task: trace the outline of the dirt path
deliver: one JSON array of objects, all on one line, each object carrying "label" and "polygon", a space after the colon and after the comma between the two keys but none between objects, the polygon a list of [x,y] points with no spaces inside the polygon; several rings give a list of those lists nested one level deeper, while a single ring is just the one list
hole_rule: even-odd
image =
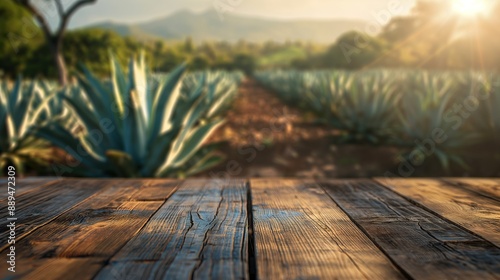
[{"label": "dirt path", "polygon": [[272,93],[261,87],[254,80],[246,80],[241,84],[239,95],[232,110],[228,113],[226,122],[209,141],[214,142],[224,142],[220,151],[228,158],[224,163],[211,170],[199,175],[205,177],[313,177],[317,178],[328,177],[363,177],[380,175],[394,165],[395,152],[388,148],[383,148],[367,146],[343,145],[341,149],[331,143],[336,131],[329,128],[314,124],[312,117],[286,105],[282,102]]}]

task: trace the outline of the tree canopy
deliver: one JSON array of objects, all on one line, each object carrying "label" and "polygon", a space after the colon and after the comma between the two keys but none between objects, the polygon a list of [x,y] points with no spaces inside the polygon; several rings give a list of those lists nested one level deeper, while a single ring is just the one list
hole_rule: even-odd
[{"label": "tree canopy", "polygon": [[[393,17],[379,34],[368,34],[357,31],[351,31],[344,34],[329,46],[310,42],[275,42],[255,43],[242,40],[234,43],[212,41],[208,42],[196,42],[188,37],[184,40],[174,42],[150,38],[141,40],[122,36],[110,31],[93,28],[68,31],[63,39],[65,46],[62,52],[70,73],[76,69],[79,63],[87,64],[94,72],[106,76],[109,72],[109,51],[114,52],[122,63],[126,63],[132,54],[144,49],[151,68],[159,72],[168,72],[176,66],[187,61],[191,70],[210,69],[239,69],[249,73],[258,68],[290,68],[313,69],[335,68],[342,69],[360,69],[372,67],[405,67],[435,69],[473,69],[500,70],[500,20],[496,17],[500,12],[500,5],[497,5],[491,13],[471,18],[464,18],[450,12],[450,6],[444,1],[419,0],[410,15]],[[13,78],[20,74],[50,78],[57,78],[57,70],[51,60],[50,48],[44,43],[44,37],[31,14],[18,6],[12,0],[0,1],[0,48],[1,70]]]}]

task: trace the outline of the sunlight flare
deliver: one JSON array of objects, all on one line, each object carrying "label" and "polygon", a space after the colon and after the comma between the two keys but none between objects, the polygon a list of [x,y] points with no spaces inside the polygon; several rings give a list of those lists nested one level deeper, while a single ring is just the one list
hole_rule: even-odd
[{"label": "sunlight flare", "polygon": [[488,9],[487,5],[486,0],[454,0],[453,3],[453,11],[463,16],[475,16],[477,15],[486,13]]}]

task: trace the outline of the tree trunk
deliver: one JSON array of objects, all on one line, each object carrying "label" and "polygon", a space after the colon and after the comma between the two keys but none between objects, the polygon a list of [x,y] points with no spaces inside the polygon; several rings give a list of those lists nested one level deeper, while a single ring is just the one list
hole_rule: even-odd
[{"label": "tree trunk", "polygon": [[36,19],[44,34],[58,72],[58,80],[60,85],[63,86],[67,85],[68,81],[66,64],[63,55],[62,48],[63,38],[69,22],[69,20],[74,13],[83,6],[95,3],[98,0],[80,0],[76,1],[66,9],[65,8],[61,0],[56,0],[54,1],[59,17],[59,27],[52,34],[49,22],[53,19],[46,14],[29,0],[17,0],[13,2],[21,6],[31,13],[35,19]]},{"label": "tree trunk", "polygon": [[66,65],[62,50],[62,38],[53,38],[53,39],[49,41],[51,51],[54,63],[55,63],[58,74],[58,81],[61,86],[65,86],[68,82],[67,71]]}]

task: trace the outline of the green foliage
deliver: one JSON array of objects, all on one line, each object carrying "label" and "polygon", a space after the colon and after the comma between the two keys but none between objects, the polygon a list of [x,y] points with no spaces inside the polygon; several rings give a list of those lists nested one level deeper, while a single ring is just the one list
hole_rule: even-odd
[{"label": "green foliage", "polygon": [[500,1],[488,1],[492,5],[496,3],[496,7],[491,10],[488,14],[480,15],[476,18],[465,18],[457,14],[451,13],[453,1],[437,1],[419,0],[416,4],[410,15],[402,17],[394,17],[384,28],[379,37],[387,42],[389,46],[389,50],[383,60],[377,66],[415,67],[429,69],[438,69],[461,70],[467,69],[488,70],[499,70],[500,58],[497,51],[500,46],[499,20],[497,15],[500,10]]},{"label": "green foliage", "polygon": [[279,48],[276,50],[262,56],[258,60],[258,64],[262,67],[288,67],[295,61],[299,61],[307,59],[307,51],[305,48],[298,46],[293,46],[283,49]]},{"label": "green foliage", "polygon": [[477,132],[466,129],[466,125],[461,124],[459,125],[455,124],[452,118],[453,106],[459,103],[463,103],[469,92],[463,92],[463,88],[456,87],[459,78],[466,78],[465,74],[454,75],[453,73],[443,73],[413,72],[404,78],[404,83],[400,86],[405,95],[401,103],[399,112],[400,118],[400,123],[398,127],[398,140],[402,145],[413,146],[415,140],[429,139],[433,139],[436,133],[442,133],[446,140],[437,144],[433,155],[437,158],[443,167],[448,170],[451,162],[467,167],[465,163],[458,155],[457,151],[472,144],[477,137]]},{"label": "green foliage", "polygon": [[37,135],[46,139],[55,145],[63,149],[81,163],[74,171],[79,174],[88,176],[153,177],[187,176],[201,171],[217,163],[221,158],[214,153],[214,147],[203,146],[204,142],[222,122],[218,111],[234,91],[234,86],[226,88],[236,80],[226,81],[227,77],[220,76],[212,79],[202,75],[187,93],[182,91],[182,83],[186,66],[182,65],[173,71],[165,78],[151,78],[146,68],[144,56],[138,61],[131,61],[126,75],[115,57],[111,61],[112,74],[110,82],[102,82],[87,69],[79,78],[79,86],[68,88],[61,97],[72,110],[82,129],[76,134],[60,123],[55,121],[39,129]]},{"label": "green foliage", "polygon": [[496,144],[500,142],[500,79],[497,75],[491,78],[491,87],[489,91],[490,93],[489,99],[491,102],[486,103],[489,105],[487,111],[489,114],[489,118],[491,121],[489,125],[489,133],[487,129],[486,134],[490,133],[492,136],[491,138],[495,140]]},{"label": "green foliage", "polygon": [[107,63],[109,55],[111,49],[121,64],[125,64],[133,54],[138,52],[140,48],[140,44],[130,39],[124,38],[113,32],[97,29],[83,29],[69,32],[65,35],[64,42],[65,46],[64,53],[66,61],[73,70],[82,64],[98,76],[104,76],[111,72],[110,64]]},{"label": "green foliage", "polygon": [[237,54],[234,58],[234,70],[239,70],[243,71],[246,75],[253,75],[254,72],[256,67],[256,58],[253,56],[249,54],[241,53],[242,54]]},{"label": "green foliage", "polygon": [[314,112],[325,123],[342,132],[341,142],[357,143],[361,142],[388,145],[397,145],[404,148],[415,148],[415,142],[441,135],[445,140],[437,144],[432,154],[446,170],[452,162],[465,166],[458,153],[466,147],[479,143],[496,143],[500,137],[500,126],[498,110],[500,103],[500,83],[496,76],[472,72],[389,71],[380,70],[376,71],[345,72],[341,71],[325,72],[270,71],[257,73],[256,78],[263,84],[271,88],[286,102]]},{"label": "green foliage", "polygon": [[208,58],[204,55],[195,55],[191,61],[190,66],[193,69],[207,69],[209,66],[210,62]]},{"label": "green foliage", "polygon": [[397,95],[396,89],[394,84],[385,73],[381,72],[360,74],[354,77],[346,78],[348,81],[345,88],[337,92],[340,96],[336,99],[339,101],[336,105],[336,116],[330,122],[346,132],[342,141],[347,142],[367,142],[377,144],[387,141],[393,132],[396,113],[393,106],[398,103],[400,95]]},{"label": "green foliage", "polygon": [[33,44],[43,37],[39,28],[31,17],[26,11],[10,0],[2,0],[0,3],[0,57],[1,64],[0,73],[1,75],[2,70],[14,77],[19,73],[27,68],[27,58],[30,57],[34,49]]},{"label": "green foliage", "polygon": [[4,170],[7,165],[14,165],[20,174],[24,173],[26,166],[38,166],[46,164],[50,158],[51,152],[47,142],[34,137],[34,129],[42,123],[56,118],[67,121],[64,117],[63,110],[60,103],[52,97],[47,85],[43,84],[40,86],[35,82],[24,83],[19,78],[10,88],[5,81],[0,83],[0,135],[0,173]]},{"label": "green foliage", "polygon": [[[238,70],[250,74],[256,69],[345,69],[349,70],[386,67],[412,67],[428,69],[448,69],[453,70],[476,69],[499,70],[500,58],[497,51],[500,47],[499,21],[495,11],[500,11],[500,2],[490,13],[479,18],[466,20],[450,13],[449,1],[417,1],[417,4],[409,16],[393,17],[380,34],[370,35],[355,31],[349,31],[339,36],[335,42],[328,43],[261,41],[250,42],[243,40],[234,43],[209,41],[195,42],[206,35],[206,29],[215,29],[221,37],[228,35],[219,28],[227,28],[234,32],[234,27],[221,25],[217,15],[204,14],[217,26],[197,25],[185,17],[199,20],[197,16],[190,14],[172,16],[170,23],[159,26],[143,26],[162,33],[177,34],[175,40],[167,41],[156,39],[161,37],[145,36],[138,33],[141,28],[109,24],[94,28],[69,31],[65,34],[63,52],[70,70],[76,70],[79,63],[83,63],[96,74],[104,76],[110,71],[106,56],[110,49],[115,53],[121,63],[126,63],[131,55],[143,48],[154,71],[169,72],[182,62],[190,61],[189,69],[194,71],[211,69]],[[12,78],[22,73],[27,77],[55,78],[56,74],[47,46],[43,42],[43,36],[33,19],[10,0],[0,1],[0,37],[4,38],[0,43],[0,70]],[[179,20],[187,24],[180,27],[174,23]],[[195,34],[193,38],[183,38],[184,34]],[[241,33],[229,35],[241,37]],[[339,31],[330,28],[330,33]],[[179,32],[179,28],[188,30]]]},{"label": "green foliage", "polygon": [[[178,102],[178,108],[179,112],[184,112],[188,110],[191,105],[197,101],[203,93],[198,90],[200,83],[204,83],[207,85],[205,97],[206,106],[210,106],[210,110],[200,117],[203,119],[211,119],[219,116],[223,116],[229,109],[237,95],[238,86],[243,78],[243,74],[239,72],[211,71],[199,71],[185,74],[182,81],[181,96]],[[157,74],[159,73],[151,75],[153,79],[160,83],[167,81],[170,74]]]},{"label": "green foliage", "polygon": [[[107,29],[90,28],[70,30],[65,33],[63,53],[70,74],[74,74],[82,63],[95,74],[104,78],[111,70],[107,61],[107,57],[109,50],[113,51],[122,65],[126,64],[129,58],[140,49],[145,51],[147,61],[155,72],[170,72],[178,65],[186,61],[189,61],[189,70],[197,71],[201,70],[216,69],[232,71],[237,69],[250,75],[257,67],[272,67],[277,66],[290,67],[293,60],[320,53],[324,49],[322,45],[298,42],[274,43],[256,43],[241,41],[236,43],[220,42],[208,42],[196,43],[190,39],[175,41],[166,41],[150,38],[124,37],[118,33]],[[50,79],[57,77],[57,73],[48,47],[44,40],[43,34],[28,14],[8,0],[0,2],[0,14],[4,10],[5,17],[0,16],[0,34],[4,39],[13,36],[15,49],[10,40],[1,40],[0,45],[0,56],[1,60],[0,71],[11,77],[15,77],[21,73],[26,77],[32,77]]]},{"label": "green foliage", "polygon": [[333,73],[323,72],[302,73],[298,72],[283,72],[274,74],[268,73],[261,73],[256,77],[263,83],[271,87],[281,95],[288,103],[297,104],[303,108],[313,111],[326,123],[345,132],[342,142],[362,142],[379,143],[388,138],[392,131],[396,117],[393,106],[399,97],[396,92],[394,83],[387,78],[385,73],[376,72],[356,73],[338,71]]},{"label": "green foliage", "polygon": [[478,107],[474,115],[475,116],[472,120],[471,126],[492,143],[500,143],[500,79],[497,74],[483,75],[475,73],[472,73],[464,83],[469,83],[470,91],[475,93],[476,96],[483,96],[488,102],[481,102]]},{"label": "green foliage", "polygon": [[385,42],[382,40],[360,32],[353,31],[342,35],[335,44],[331,46],[324,56],[322,62],[323,67],[347,69],[358,69],[371,63],[381,56],[386,49]]}]

